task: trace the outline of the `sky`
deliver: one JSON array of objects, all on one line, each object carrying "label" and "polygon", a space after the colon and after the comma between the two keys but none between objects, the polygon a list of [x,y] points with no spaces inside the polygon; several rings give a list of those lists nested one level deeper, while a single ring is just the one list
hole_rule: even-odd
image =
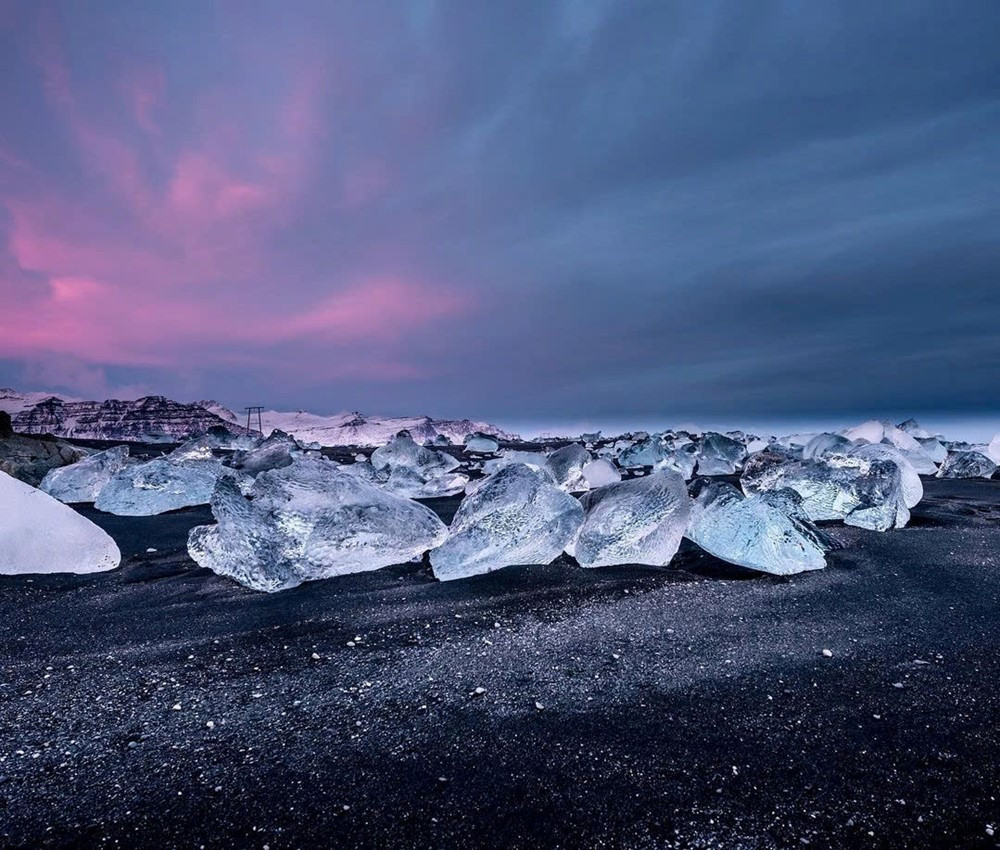
[{"label": "sky", "polygon": [[839,2],[563,0],[347,0],[337,3],[101,0],[95,3],[0,0],[0,384],[98,398],[160,394],[183,400],[214,398],[230,406],[474,417],[530,429],[561,425],[853,421],[870,416],[993,417],[1000,408],[1000,2]]}]

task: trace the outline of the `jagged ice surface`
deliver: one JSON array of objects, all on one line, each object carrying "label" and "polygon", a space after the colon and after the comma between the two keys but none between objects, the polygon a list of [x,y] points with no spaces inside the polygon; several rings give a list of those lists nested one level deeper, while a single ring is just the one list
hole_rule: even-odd
[{"label": "jagged ice surface", "polygon": [[126,466],[129,454],[128,446],[121,445],[86,457],[71,465],[50,470],[40,484],[40,489],[62,502],[67,503],[94,502],[112,477]]},{"label": "jagged ice surface", "polygon": [[586,514],[579,533],[567,550],[584,568],[626,564],[667,565],[676,553],[688,523],[690,502],[683,477],[675,471],[665,470],[646,477],[611,484],[585,494],[580,501]]},{"label": "jagged ice surface", "polygon": [[714,556],[731,563],[772,574],[785,575],[823,568],[826,564],[822,541],[814,528],[799,514],[801,499],[794,491],[783,490],[746,497],[730,484],[724,482],[700,480],[694,487],[694,502],[687,537]]},{"label": "jagged ice surface", "polygon": [[328,461],[315,457],[298,457],[287,467],[260,473],[247,497],[226,477],[220,479],[210,502],[218,524],[191,529],[187,550],[197,563],[254,589],[271,592],[295,586],[306,581],[371,570],[408,561],[444,541],[448,530],[432,511],[418,503],[390,494]]},{"label": "jagged ice surface", "polygon": [[431,551],[430,560],[435,576],[441,580],[457,579],[493,571],[510,565],[529,564],[547,564],[559,555],[574,537],[583,519],[583,509],[578,500],[557,487],[546,477],[521,464],[512,464],[504,467],[464,499],[452,522],[447,540],[438,548]]}]

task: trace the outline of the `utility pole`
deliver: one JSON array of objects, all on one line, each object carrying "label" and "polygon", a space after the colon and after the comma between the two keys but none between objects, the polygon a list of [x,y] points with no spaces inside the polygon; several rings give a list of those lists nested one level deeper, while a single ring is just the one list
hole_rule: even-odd
[{"label": "utility pole", "polygon": [[250,428],[251,420],[251,416],[254,412],[257,414],[258,424],[258,432],[263,436],[262,422],[261,415],[264,406],[249,406],[245,408],[247,415],[247,423],[246,428],[248,432],[252,429]]}]

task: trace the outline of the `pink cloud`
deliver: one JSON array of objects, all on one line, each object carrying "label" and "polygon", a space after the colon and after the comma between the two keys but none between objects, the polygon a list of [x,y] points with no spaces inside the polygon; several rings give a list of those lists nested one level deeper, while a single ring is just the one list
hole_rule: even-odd
[{"label": "pink cloud", "polygon": [[[271,241],[298,218],[301,196],[310,183],[321,147],[326,81],[324,66],[292,54],[276,65],[273,77],[286,83],[267,97],[242,100],[221,87],[202,93],[190,125],[180,134],[155,120],[172,103],[162,68],[110,73],[119,97],[95,102],[79,90],[61,49],[58,18],[46,13],[42,18],[35,58],[49,108],[62,124],[86,180],[71,191],[12,155],[1,158],[24,171],[17,192],[0,185],[0,205],[9,219],[0,266],[0,356],[59,366],[82,389],[104,387],[103,365],[195,369],[217,364],[303,372],[286,357],[325,362],[324,375],[396,380],[424,374],[400,353],[409,338],[469,308],[451,287],[380,269],[314,272],[297,287],[287,259],[268,250]],[[390,168],[373,158],[349,172],[342,186],[346,207],[362,206],[380,197],[390,186]],[[328,356],[350,347],[352,357]]]},{"label": "pink cloud", "polygon": [[121,79],[121,89],[137,125],[148,134],[157,136],[162,133],[153,115],[163,99],[166,85],[163,67],[134,68]]},{"label": "pink cloud", "polygon": [[290,317],[275,325],[272,334],[276,338],[286,339],[311,334],[326,336],[340,340],[355,340],[360,339],[391,340],[414,331],[434,320],[456,314],[462,307],[462,301],[455,295],[390,277],[367,280],[326,298],[307,311]]}]

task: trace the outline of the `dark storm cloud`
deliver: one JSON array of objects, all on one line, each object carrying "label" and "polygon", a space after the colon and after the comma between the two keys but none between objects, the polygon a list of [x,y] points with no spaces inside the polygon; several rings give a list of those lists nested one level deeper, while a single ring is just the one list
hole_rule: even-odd
[{"label": "dark storm cloud", "polygon": [[[182,5],[175,14],[84,15],[77,6],[55,7],[65,58],[47,66],[49,94],[65,69],[67,91],[33,109],[28,83],[3,83],[19,122],[0,132],[11,245],[0,266],[6,299],[40,279],[62,297],[120,298],[145,273],[144,310],[181,293],[190,308],[159,338],[159,323],[123,340],[82,333],[79,348],[56,346],[42,334],[13,335],[0,375],[64,373],[171,393],[291,406],[467,414],[506,419],[792,416],[890,410],[987,410],[998,378],[1000,180],[1000,6],[986,0],[948,7],[938,3],[440,3],[233,7]],[[111,118],[62,113],[73,132],[51,132],[63,96],[84,104],[118,77],[107,49],[128,34],[151,71],[128,77],[139,124],[148,122],[149,142],[137,147],[144,181],[115,174],[111,186],[130,203],[105,203],[86,181],[95,168],[92,136]],[[107,246],[121,264],[93,264],[82,250],[61,250],[58,268],[38,259],[41,237],[18,199],[36,183],[46,187],[48,222],[65,194],[89,213],[133,228],[137,238]],[[27,7],[0,37],[19,45],[38,25]],[[24,72],[35,50],[23,47],[7,64]],[[65,153],[75,148],[85,167],[68,169]],[[207,119],[215,102],[229,111],[224,122]],[[198,261],[175,266],[162,259],[179,254]],[[182,225],[193,216],[205,226],[190,234]],[[68,226],[60,248],[80,242]]]}]

